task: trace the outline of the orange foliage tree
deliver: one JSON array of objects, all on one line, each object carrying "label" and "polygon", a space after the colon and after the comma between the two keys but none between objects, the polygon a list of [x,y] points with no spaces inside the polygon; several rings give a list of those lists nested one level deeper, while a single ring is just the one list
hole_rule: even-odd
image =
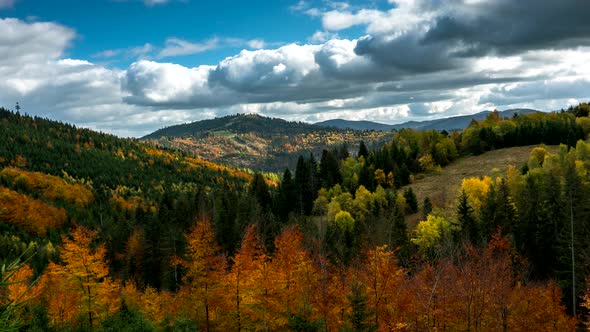
[{"label": "orange foliage tree", "polygon": [[514,256],[509,240],[497,233],[483,251],[468,247],[465,256],[460,258],[458,264],[448,259],[443,259],[435,265],[428,265],[411,280],[414,300],[411,318],[408,323],[412,329],[423,330],[453,331],[460,330],[468,331],[472,330],[533,331],[575,331],[576,321],[565,313],[565,308],[561,303],[561,296],[558,288],[553,283],[524,285],[513,265],[519,259]]},{"label": "orange foliage tree", "polygon": [[94,199],[92,192],[86,187],[77,183],[71,184],[62,178],[38,172],[30,172],[14,168],[5,168],[0,173],[0,177],[12,187],[16,186],[31,192],[37,192],[47,199],[52,201],[57,200],[62,200],[81,208],[88,206]]},{"label": "orange foliage tree", "polygon": [[142,292],[137,289],[133,283],[126,283],[122,290],[122,296],[128,306],[133,308],[144,314],[150,321],[160,326],[164,326],[167,318],[172,317],[179,312],[181,303],[177,301],[174,293],[165,291],[158,291],[152,287],[148,287]]},{"label": "orange foliage tree", "polygon": [[405,271],[399,267],[393,252],[388,250],[386,246],[380,246],[366,252],[365,264],[361,265],[360,269],[357,273],[359,282],[365,286],[367,291],[369,304],[375,314],[375,325],[391,330],[398,330],[405,327],[404,318],[406,314],[404,301],[405,299]]},{"label": "orange foliage tree", "polygon": [[226,308],[229,318],[225,325],[220,326],[224,329],[238,331],[255,329],[258,316],[255,308],[257,303],[257,296],[260,292],[261,264],[265,264],[267,257],[261,248],[261,245],[256,236],[255,226],[253,225],[247,228],[240,249],[234,256],[232,260],[233,265],[224,278],[224,283],[227,290],[226,295]]},{"label": "orange foliage tree", "polygon": [[34,283],[32,269],[18,259],[8,264],[2,264],[0,272],[0,330],[5,331],[16,331],[31,317],[25,309],[29,303],[39,295],[39,286]]},{"label": "orange foliage tree", "polygon": [[269,311],[272,317],[269,328],[273,330],[286,330],[290,318],[295,318],[306,321],[315,321],[318,317],[318,313],[312,305],[314,292],[317,288],[318,272],[308,252],[303,246],[303,234],[295,227],[284,230],[275,240],[276,251],[272,260],[270,267],[274,282],[271,285],[269,296]]},{"label": "orange foliage tree", "polygon": [[49,229],[56,228],[62,225],[65,221],[67,217],[65,210],[62,208],[59,209],[40,201],[6,188],[0,187],[0,222],[6,222],[22,228],[29,232],[43,237]]},{"label": "orange foliage tree", "polygon": [[218,247],[215,242],[213,232],[209,220],[198,221],[192,230],[186,237],[187,243],[186,258],[182,263],[186,271],[184,280],[186,284],[181,290],[181,295],[187,302],[186,309],[197,309],[188,315],[195,317],[199,321],[206,331],[211,331],[213,328],[213,319],[216,315],[218,310],[221,305],[221,295],[222,289],[221,278],[225,269],[224,258],[218,255]]},{"label": "orange foliage tree", "polygon": [[78,227],[72,231],[71,239],[66,236],[62,237],[63,244],[60,248],[60,254],[63,264],[59,265],[54,263],[49,264],[45,286],[45,293],[48,304],[48,313],[54,325],[63,325],[79,318],[86,321],[91,328],[103,319],[117,310],[120,306],[119,285],[108,276],[109,269],[105,258],[106,250],[103,245],[94,248],[92,242],[97,234],[82,227]]}]

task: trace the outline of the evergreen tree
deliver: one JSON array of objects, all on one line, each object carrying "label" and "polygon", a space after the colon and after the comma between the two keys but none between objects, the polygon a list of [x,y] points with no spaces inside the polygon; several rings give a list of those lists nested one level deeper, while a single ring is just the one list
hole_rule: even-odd
[{"label": "evergreen tree", "polygon": [[321,158],[320,165],[319,177],[324,188],[330,188],[337,184],[342,182],[342,178],[339,167],[339,163],[332,153],[326,150],[323,150]]},{"label": "evergreen tree", "polygon": [[344,331],[365,332],[369,332],[376,331],[378,327],[374,321],[375,311],[368,309],[368,301],[366,293],[362,284],[354,282],[351,287],[351,293],[348,297],[351,309],[351,312],[347,315],[348,321],[348,328]]},{"label": "evergreen tree", "polygon": [[426,197],[423,202],[422,211],[422,216],[423,220],[426,220],[427,216],[432,212],[433,207],[431,201],[429,197]]},{"label": "evergreen tree", "polygon": [[297,200],[297,189],[293,180],[291,172],[289,169],[286,169],[283,176],[279,189],[278,199],[277,206],[277,214],[281,219],[286,220],[290,212],[294,211],[295,203]]},{"label": "evergreen tree", "polygon": [[343,143],[338,151],[338,155],[337,155],[339,160],[344,160],[350,157],[350,153],[349,153],[347,144],[345,142],[344,145]]},{"label": "evergreen tree", "polygon": [[312,212],[314,197],[314,193],[313,186],[311,178],[312,177],[311,172],[309,165],[301,155],[297,162],[295,178],[295,183],[297,191],[297,197],[296,204],[298,213],[302,215],[308,215]]},{"label": "evergreen tree", "polygon": [[418,212],[418,207],[417,198],[412,188],[410,187],[405,190],[403,195],[406,200],[406,202],[408,209],[407,213],[414,213]]},{"label": "evergreen tree", "polygon": [[482,237],[487,241],[497,230],[498,226],[495,221],[496,219],[496,209],[497,211],[496,201],[495,186],[491,185],[486,197],[482,203],[480,214],[480,229]]},{"label": "evergreen tree", "polygon": [[474,211],[470,204],[469,205],[468,196],[463,189],[459,198],[459,203],[457,207],[457,214],[459,223],[461,227],[461,233],[462,237],[465,241],[469,241],[473,243],[478,243],[480,238],[479,229],[476,219],[474,215]]},{"label": "evergreen tree", "polygon": [[271,204],[271,198],[268,186],[265,181],[264,177],[260,173],[256,173],[253,178],[250,184],[249,193],[255,198],[258,203],[265,211],[268,210]]},{"label": "evergreen tree", "polygon": [[407,266],[409,262],[411,254],[410,243],[407,226],[405,219],[403,208],[397,204],[393,207],[392,217],[392,235],[390,241],[392,248],[400,248],[396,252],[401,264]]},{"label": "evergreen tree", "polygon": [[366,160],[369,154],[368,149],[364,142],[365,141],[361,141],[359,145],[359,149],[358,153],[357,158],[364,157],[365,159]]},{"label": "evergreen tree", "polygon": [[504,234],[512,234],[516,226],[515,224],[517,217],[517,212],[516,207],[512,198],[507,184],[505,178],[502,178],[500,182],[496,191],[496,203],[497,209],[495,218],[494,223],[498,226],[502,228]]}]

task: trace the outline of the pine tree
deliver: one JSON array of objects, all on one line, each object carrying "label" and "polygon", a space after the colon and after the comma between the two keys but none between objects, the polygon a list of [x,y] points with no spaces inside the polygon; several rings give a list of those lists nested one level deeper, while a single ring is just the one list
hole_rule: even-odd
[{"label": "pine tree", "polygon": [[406,202],[408,209],[407,213],[414,213],[418,212],[418,207],[417,198],[412,188],[410,187],[404,191],[404,195],[403,195],[406,200]]},{"label": "pine tree", "polygon": [[431,201],[429,197],[426,197],[423,202],[422,211],[422,220],[426,220],[427,216],[432,212],[433,207]]},{"label": "pine tree", "polygon": [[476,219],[474,215],[474,211],[469,203],[468,198],[466,193],[463,189],[459,198],[459,203],[457,207],[457,215],[459,223],[461,226],[461,230],[462,238],[467,241],[474,243],[478,243],[480,239],[480,234],[478,225]]},{"label": "pine tree", "polygon": [[261,207],[265,211],[269,209],[271,204],[271,198],[268,186],[265,181],[264,177],[260,173],[256,173],[253,178],[250,184],[249,192],[252,196],[256,198],[256,200]]},{"label": "pine tree", "polygon": [[312,171],[308,162],[307,163],[303,157],[304,156],[300,156],[297,163],[296,170],[295,179],[295,183],[297,190],[297,199],[296,204],[298,212],[302,215],[308,215],[312,212],[314,198],[314,194],[312,178]]},{"label": "pine tree", "polygon": [[297,191],[292,176],[291,171],[287,168],[283,174],[282,180],[279,187],[279,191],[277,203],[277,214],[283,221],[287,219],[289,213],[293,211],[295,207],[295,203],[297,200]]},{"label": "pine tree", "polygon": [[335,158],[333,154],[326,150],[323,150],[320,165],[320,169],[319,176],[322,183],[322,187],[329,189],[335,185],[342,182],[342,177],[340,172],[338,160]]},{"label": "pine tree", "polygon": [[357,157],[358,158],[362,157],[366,159],[365,160],[367,159],[369,153],[367,147],[364,142],[365,141],[361,141],[359,145],[359,149]]},{"label": "pine tree", "polygon": [[378,327],[374,323],[375,311],[368,309],[368,299],[363,285],[357,282],[354,282],[351,287],[351,294],[348,295],[351,311],[347,316],[348,320],[348,325],[346,331],[363,332],[368,331],[366,332],[376,331]]}]

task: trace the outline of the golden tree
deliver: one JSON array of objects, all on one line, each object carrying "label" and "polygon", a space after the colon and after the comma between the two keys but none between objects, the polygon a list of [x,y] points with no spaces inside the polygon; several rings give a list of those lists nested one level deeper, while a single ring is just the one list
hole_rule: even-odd
[{"label": "golden tree", "polygon": [[267,259],[256,236],[255,226],[253,225],[247,228],[240,249],[234,256],[232,260],[233,264],[231,270],[227,274],[224,280],[227,291],[226,295],[228,308],[227,308],[231,318],[225,328],[237,331],[254,329],[258,315],[256,310],[257,300],[257,294],[263,293],[260,281],[262,273],[259,265]]},{"label": "golden tree", "polygon": [[101,320],[118,309],[120,305],[119,290],[119,285],[108,276],[109,270],[107,262],[105,258],[106,252],[104,245],[94,248],[92,242],[96,236],[96,232],[90,231],[81,226],[72,231],[71,239],[66,236],[62,237],[63,244],[60,248],[60,253],[63,264],[59,265],[54,263],[49,265],[45,284],[49,315],[55,325],[59,325],[67,323],[76,318],[87,319],[88,325],[94,327]]},{"label": "golden tree", "polygon": [[218,247],[214,239],[214,235],[209,220],[204,220],[198,222],[191,232],[186,236],[187,242],[186,259],[181,263],[186,269],[184,280],[186,284],[181,291],[181,296],[191,303],[189,308],[197,306],[197,319],[203,324],[206,331],[212,330],[212,319],[220,305],[222,286],[221,280],[225,266],[223,257],[218,255]]}]

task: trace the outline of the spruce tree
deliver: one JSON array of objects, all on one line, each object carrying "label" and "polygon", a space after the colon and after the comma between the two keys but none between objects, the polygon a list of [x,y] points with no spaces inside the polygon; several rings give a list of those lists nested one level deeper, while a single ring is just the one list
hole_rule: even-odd
[{"label": "spruce tree", "polygon": [[416,196],[411,187],[409,187],[409,188],[405,190],[403,195],[406,200],[406,202],[408,209],[407,213],[414,213],[418,212],[418,205]]},{"label": "spruce tree", "polygon": [[479,242],[480,236],[479,226],[474,215],[474,211],[469,203],[467,194],[463,189],[459,198],[459,203],[457,207],[457,215],[459,223],[461,227],[461,234],[463,239],[472,243],[476,244]]},{"label": "spruce tree", "polygon": [[351,287],[351,293],[348,297],[351,309],[350,313],[347,315],[348,321],[348,326],[345,331],[363,332],[376,331],[378,326],[374,322],[375,311],[369,309],[367,296],[362,284],[354,282]]},{"label": "spruce tree", "polygon": [[426,197],[423,202],[422,209],[422,216],[423,220],[426,220],[429,213],[430,214],[432,211],[433,207],[431,201],[429,197]]},{"label": "spruce tree", "polygon": [[364,157],[366,161],[368,154],[369,154],[368,149],[364,142],[365,141],[361,141],[359,145],[359,149],[358,153],[357,158]]}]

